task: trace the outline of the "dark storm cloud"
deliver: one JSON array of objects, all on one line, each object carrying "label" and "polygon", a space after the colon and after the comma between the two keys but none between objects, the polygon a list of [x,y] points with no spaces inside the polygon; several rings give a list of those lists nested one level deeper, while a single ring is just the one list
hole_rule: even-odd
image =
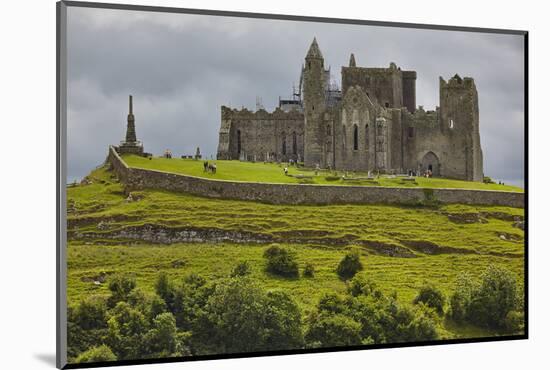
[{"label": "dark storm cloud", "polygon": [[256,96],[260,96],[266,109],[271,110],[277,105],[279,96],[290,97],[293,83],[298,81],[301,65],[312,38],[316,36],[325,58],[325,64],[331,66],[333,80],[340,82],[340,66],[348,64],[350,52],[354,53],[359,66],[387,66],[393,61],[403,68],[417,70],[417,103],[430,110],[439,104],[439,75],[447,79],[457,73],[475,78],[480,101],[480,124],[485,173],[493,177],[521,184],[523,176],[523,46],[521,37],[517,36],[343,25],[174,14],[161,14],[130,11],[70,8],[68,35],[69,74],[68,93],[68,144],[69,180],[82,177],[105,159],[107,144],[115,144],[124,136],[128,95],[133,93],[138,137],[144,142],[146,150],[159,155],[168,147],[177,155],[193,153],[198,145],[207,156],[215,155],[220,118],[220,105],[255,107]]}]

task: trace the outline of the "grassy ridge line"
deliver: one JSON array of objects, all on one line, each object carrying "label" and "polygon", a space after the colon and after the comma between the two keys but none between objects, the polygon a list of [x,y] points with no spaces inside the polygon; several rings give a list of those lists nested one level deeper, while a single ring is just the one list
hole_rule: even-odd
[{"label": "grassy ridge line", "polygon": [[[129,227],[139,228],[145,225],[156,225],[167,229],[184,228],[215,229],[264,235],[272,239],[294,239],[297,243],[316,244],[331,244],[330,241],[346,241],[350,244],[376,243],[407,247],[402,243],[421,242],[431,245],[471,250],[478,253],[492,253],[523,254],[523,231],[512,226],[513,222],[493,217],[479,217],[479,222],[475,217],[481,213],[505,215],[509,217],[523,217],[523,209],[504,207],[446,205],[437,209],[404,207],[385,205],[341,205],[307,206],[272,205],[248,201],[221,200],[155,190],[146,190],[132,193],[136,201],[128,202],[121,186],[105,168],[93,171],[88,178],[89,185],[68,188],[68,213],[69,233],[96,234],[92,239],[101,239],[101,234],[113,233]],[[449,216],[475,215],[473,223],[452,222]],[[86,236],[77,239],[86,241]]]},{"label": "grassy ridge line", "polygon": [[[283,170],[284,166],[271,163],[258,163],[222,160],[215,161],[218,168],[217,173],[204,172],[203,161],[188,159],[177,159],[155,158],[149,159],[134,155],[123,155],[122,159],[129,167],[160,171],[160,172],[181,174],[189,176],[214,180],[240,182],[249,182],[279,184],[300,184],[305,183],[313,185],[323,185],[334,186],[334,185],[408,188],[449,189],[460,189],[483,190],[510,192],[524,192],[521,188],[513,186],[438,178],[428,178],[420,177],[416,178],[416,184],[403,182],[400,178],[391,178],[383,176],[374,181],[327,180],[327,176],[333,176],[330,171],[321,171],[317,177],[313,171],[301,169],[291,166],[287,167],[290,175],[297,175],[312,176],[312,179],[301,179],[291,176],[285,176]],[[367,177],[366,173],[356,172],[353,176],[360,177]],[[344,172],[338,171],[340,177]]]}]

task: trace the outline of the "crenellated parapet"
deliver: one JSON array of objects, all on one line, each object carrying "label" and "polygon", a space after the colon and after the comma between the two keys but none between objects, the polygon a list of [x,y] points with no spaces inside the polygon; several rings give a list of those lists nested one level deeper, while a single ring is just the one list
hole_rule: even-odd
[{"label": "crenellated parapet", "polygon": [[462,78],[457,74],[456,74],[447,81],[440,76],[439,78],[440,86],[440,90],[451,89],[472,90],[472,91],[476,90],[474,79],[470,77],[466,77]]},{"label": "crenellated parapet", "polygon": [[271,112],[264,109],[260,109],[256,111],[252,111],[246,108],[238,109],[232,108],[225,106],[221,106],[221,114],[222,120],[240,120],[244,121],[251,120],[292,120],[303,119],[304,115],[301,111],[295,110],[285,111],[278,107]]},{"label": "crenellated parapet", "polygon": [[409,126],[417,128],[439,128],[439,107],[436,107],[436,110],[424,110],[423,106],[419,106],[413,113],[406,112],[407,115]]}]

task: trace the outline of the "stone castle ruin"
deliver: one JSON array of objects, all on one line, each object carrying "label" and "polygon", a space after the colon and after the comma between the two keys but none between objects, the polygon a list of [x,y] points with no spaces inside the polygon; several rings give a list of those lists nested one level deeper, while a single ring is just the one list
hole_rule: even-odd
[{"label": "stone castle ruin", "polygon": [[416,107],[416,72],[402,70],[393,63],[387,68],[357,67],[354,55],[350,56],[349,66],[341,68],[341,89],[330,83],[330,69],[325,69],[324,58],[315,38],[307,53],[301,74],[298,92],[289,100],[279,100],[279,106],[271,113],[261,109],[253,112],[246,109],[236,110],[222,105],[217,158],[252,161],[303,161],[305,166],[355,171],[374,171],[382,173],[404,173],[410,171],[424,172],[429,170],[435,176],[476,181],[483,181],[483,165],[479,131],[479,115],[477,90],[473,79],[456,75],[447,81],[440,77],[440,105],[433,111],[425,111],[422,106]]}]

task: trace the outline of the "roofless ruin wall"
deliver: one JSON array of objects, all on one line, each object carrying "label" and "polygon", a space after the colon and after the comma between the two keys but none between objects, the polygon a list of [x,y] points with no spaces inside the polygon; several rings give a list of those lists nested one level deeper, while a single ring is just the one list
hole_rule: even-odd
[{"label": "roofless ruin wall", "polygon": [[251,161],[273,161],[304,160],[304,114],[298,111],[285,112],[277,107],[274,112],[270,113],[262,109],[255,112],[250,111],[246,109],[238,110],[222,106],[221,111],[221,122],[217,159],[237,159]]}]

